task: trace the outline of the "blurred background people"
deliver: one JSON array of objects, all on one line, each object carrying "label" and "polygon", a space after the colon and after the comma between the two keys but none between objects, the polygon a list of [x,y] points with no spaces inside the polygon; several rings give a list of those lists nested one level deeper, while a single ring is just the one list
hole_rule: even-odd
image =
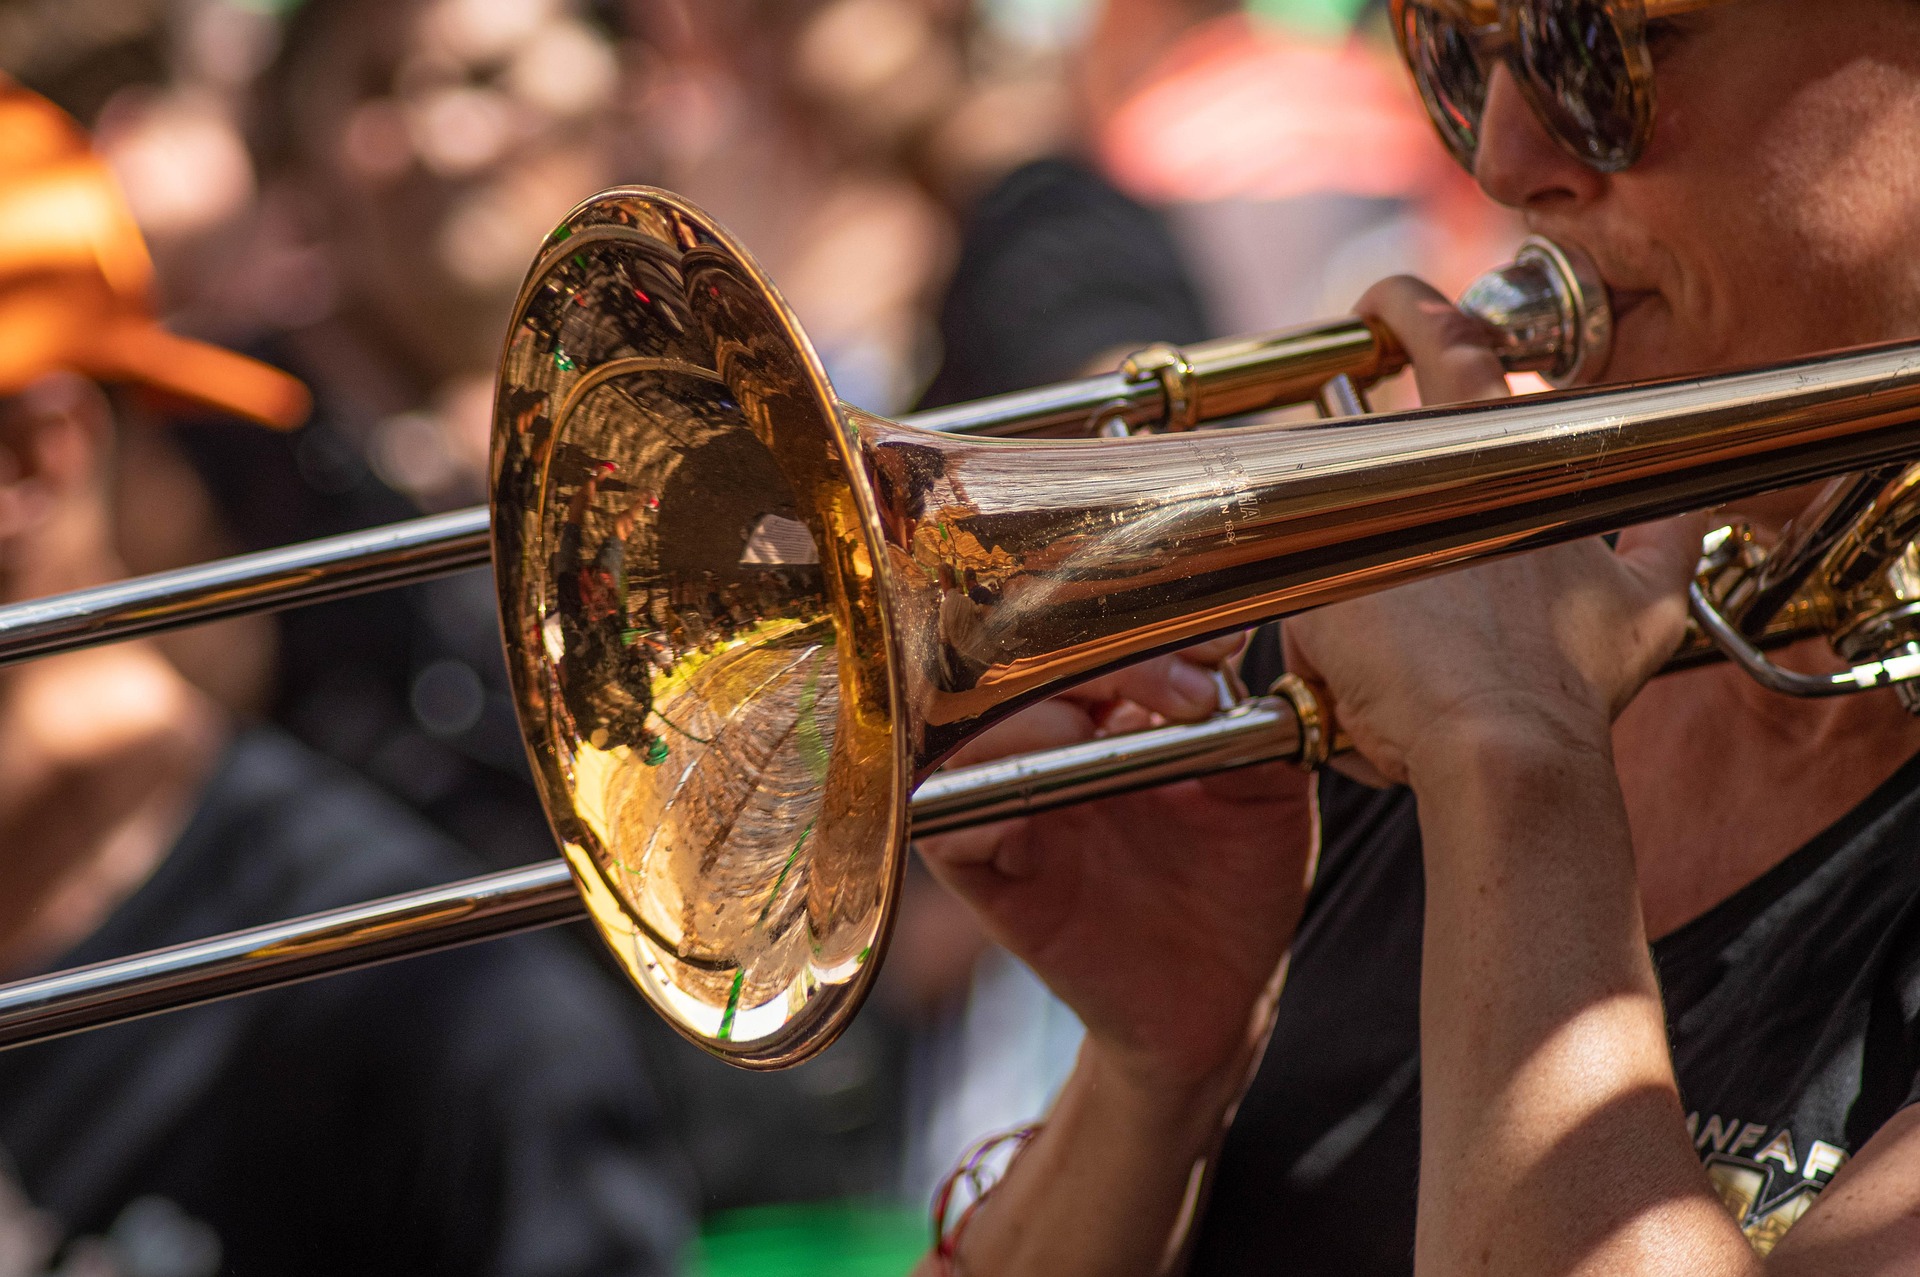
[{"label": "blurred background people", "polygon": [[[1301,323],[1343,312],[1363,290],[1385,274],[1418,269],[1454,291],[1509,252],[1519,235],[1518,222],[1485,199],[1445,157],[1434,157],[1425,121],[1403,79],[1379,6],[1362,0],[1262,0],[1249,10],[1211,0],[1147,0],[1146,6],[1184,14],[1189,21],[1154,44],[1151,58],[1106,57],[1138,70],[1098,108],[1092,141],[1103,171],[1133,198],[1166,210],[1220,328],[1233,333]],[[1105,8],[1093,45],[1134,49],[1145,24],[1126,11],[1144,0],[1117,0]]]},{"label": "blurred background people", "polygon": [[[0,1146],[35,1221],[14,1270],[191,1276],[221,1273],[665,1273],[673,1270],[690,1219],[679,1164],[664,1133],[630,1021],[577,955],[548,936],[443,954],[407,967],[203,1007],[0,1054]],[[471,872],[472,861],[400,804],[269,727],[241,727],[146,642],[126,642],[26,663],[0,674],[0,966],[13,975],[104,959],[445,881]],[[305,415],[307,395],[290,377],[216,347],[174,336],[152,317],[146,251],[109,174],[74,123],[37,96],[0,81],[0,598],[12,603],[118,578],[113,487],[142,481],[112,463],[122,441],[161,429],[159,414],[182,403],[285,430]]]},{"label": "blurred background people", "polygon": [[[800,315],[844,399],[889,415],[1079,374],[1154,340],[1182,341],[1336,314],[1380,275],[1411,269],[1452,288],[1507,254],[1520,232],[1449,165],[1433,161],[1424,114],[1394,67],[1381,5],[1362,0],[169,0],[9,0],[0,6],[0,63],[94,126],[154,250],[163,305],[177,327],[258,353],[314,388],[313,420],[283,435],[209,418],[124,434],[113,455],[119,561],[141,572],[483,500],[492,371],[515,290],[543,234],[577,200],[612,182],[654,182],[702,204],[750,246]],[[710,1273],[906,1271],[923,1246],[930,1189],[971,1140],[1040,1112],[1071,1059],[1078,1028],[1017,963],[985,945],[969,915],[915,868],[880,994],[843,1039],[816,1061],[783,1075],[743,1075],[705,1058],[660,1027],[623,987],[616,1017],[642,1041],[691,1166],[708,1233],[697,1257]],[[496,867],[552,855],[512,718],[487,572],[166,637],[157,646],[206,695],[248,720],[264,719],[364,776]]]},{"label": "blurred background people", "polygon": [[[465,0],[455,3],[313,0],[291,11],[237,121],[253,139],[259,196],[244,234],[245,259],[225,263],[226,279],[209,282],[230,323],[244,316],[257,349],[316,387],[315,420],[295,438],[265,440],[214,427],[183,435],[192,464],[213,495],[220,526],[244,549],[283,543],[483,501],[494,364],[529,250],[582,195],[612,183],[618,69],[613,41],[568,0]],[[482,571],[406,591],[296,612],[283,619],[267,710],[304,740],[367,773],[496,865],[535,860],[551,847],[530,792],[501,664],[489,576]]]}]

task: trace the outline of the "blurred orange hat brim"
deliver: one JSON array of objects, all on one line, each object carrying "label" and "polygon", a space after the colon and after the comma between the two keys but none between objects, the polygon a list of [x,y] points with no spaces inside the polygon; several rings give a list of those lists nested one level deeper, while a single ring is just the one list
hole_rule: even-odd
[{"label": "blurred orange hat brim", "polygon": [[265,364],[219,347],[174,334],[159,324],[151,306],[151,263],[143,241],[108,168],[91,150],[83,131],[52,104],[0,77],[0,395],[16,393],[46,373],[65,369],[103,381],[144,385],[166,396],[283,429],[298,425],[310,411],[310,397],[299,381]]},{"label": "blurred orange hat brim", "polygon": [[281,429],[296,427],[310,413],[310,395],[299,381],[263,363],[226,349],[174,334],[143,313],[130,313],[97,278],[68,274],[0,285],[0,395],[17,393],[46,372],[66,369],[105,382],[144,385],[168,397]]}]

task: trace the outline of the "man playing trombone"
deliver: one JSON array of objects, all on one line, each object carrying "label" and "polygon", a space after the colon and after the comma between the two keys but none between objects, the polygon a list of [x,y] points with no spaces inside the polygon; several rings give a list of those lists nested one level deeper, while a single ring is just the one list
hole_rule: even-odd
[{"label": "man playing trombone", "polygon": [[[1788,701],[1723,665],[1650,680],[1682,638],[1703,521],[1692,519],[1516,557],[1290,619],[1287,666],[1310,682],[1358,749],[1356,760],[1317,783],[1318,825],[1306,782],[1273,768],[1173,787],[925,843],[931,866],[1080,1013],[1089,1033],[1077,1069],[1046,1123],[928,1268],[981,1274],[1192,1273],[1905,1273],[1920,1265],[1920,929],[1920,727],[1886,691],[1826,701]],[[1920,194],[1909,138],[1920,124],[1920,7],[1907,0],[1502,0],[1500,4],[1396,0],[1396,33],[1445,145],[1535,231],[1591,253],[1612,291],[1617,327],[1610,382],[1714,371],[1920,332],[1920,276],[1906,265]],[[1382,283],[1359,303],[1407,346],[1426,403],[1497,398],[1506,388],[1482,332],[1421,283]],[[1089,684],[989,734],[968,760],[1090,735],[1116,697],[1172,718],[1205,708],[1187,685],[1218,644]],[[1774,537],[1812,496],[1803,490],[1743,503],[1737,515]],[[1805,670],[1831,665],[1824,646],[1798,646],[1775,659]]]}]

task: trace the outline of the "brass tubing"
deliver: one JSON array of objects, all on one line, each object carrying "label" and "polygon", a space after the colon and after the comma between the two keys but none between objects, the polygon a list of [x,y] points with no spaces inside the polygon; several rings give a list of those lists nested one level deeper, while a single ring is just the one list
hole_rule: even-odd
[{"label": "brass tubing", "polygon": [[[1139,352],[1120,371],[918,414],[900,423],[944,433],[1006,437],[1056,434],[1120,433],[1145,427],[1180,429],[1320,399],[1330,384],[1345,383],[1334,394],[1349,416],[1362,409],[1357,392],[1405,368],[1408,357],[1390,333],[1366,320],[1351,316],[1284,329]],[[1605,288],[1591,262],[1579,252],[1534,237],[1523,243],[1513,262],[1482,275],[1460,296],[1459,307],[1488,326],[1496,354],[1510,372],[1539,371],[1555,385],[1579,384],[1599,371],[1611,353],[1612,324]]]},{"label": "brass tubing", "polygon": [[1726,603],[1723,615],[1749,639],[1761,634],[1837,547],[1865,521],[1870,521],[1883,494],[1905,469],[1904,464],[1892,464],[1831,480],[1812,505],[1793,520],[1752,578],[1743,584]]},{"label": "brass tubing", "polygon": [[[585,918],[587,913],[565,861],[558,859],[117,959],[0,985],[0,1050],[201,1004]],[[1296,755],[1300,738],[1292,709],[1278,698],[1261,698],[1203,724],[1108,737],[1012,759],[938,774],[921,786],[912,801],[916,834],[945,832]]]},{"label": "brass tubing", "polygon": [[902,419],[929,431],[998,437],[1083,431],[1096,416],[1106,412],[1136,426],[1158,419],[1162,411],[1162,393],[1155,383],[1130,381],[1118,372],[1090,376],[914,414]]},{"label": "brass tubing", "polygon": [[[1753,371],[1368,418],[1356,424],[1157,436],[1113,442],[969,441],[860,417],[857,434],[860,463],[881,507],[881,521],[923,556],[954,555],[895,582],[899,615],[939,618],[945,597],[938,582],[961,575],[970,546],[995,546],[1018,585],[982,603],[958,638],[931,631],[905,643],[906,728],[919,772],[995,718],[1120,662],[1485,557],[1614,529],[1920,454],[1920,343],[1901,343],[1834,354]],[[939,537],[919,536],[914,509],[939,511]],[[896,448],[915,459],[909,467],[889,459]]]},{"label": "brass tubing", "polygon": [[1186,348],[1194,367],[1202,419],[1215,419],[1240,415],[1315,399],[1324,383],[1343,375],[1362,388],[1405,367],[1406,358],[1397,344],[1360,318],[1345,318],[1267,334],[1203,343]]},{"label": "brass tubing", "polygon": [[1840,596],[1864,584],[1901,555],[1920,532],[1920,470],[1889,468],[1893,471],[1843,539],[1839,539],[1820,566],[1828,588]]},{"label": "brass tubing", "polygon": [[[1381,337],[1366,321],[1350,317],[1266,333],[1194,343],[1179,350],[1191,371],[1194,416],[1202,423],[1315,400],[1325,382],[1342,375],[1363,386],[1402,369],[1407,361],[1395,343]],[[1160,425],[1167,413],[1167,397],[1160,380],[1112,372],[909,415],[897,420],[915,428],[949,434],[998,437],[1085,433],[1094,419],[1120,421],[1132,428]]]}]

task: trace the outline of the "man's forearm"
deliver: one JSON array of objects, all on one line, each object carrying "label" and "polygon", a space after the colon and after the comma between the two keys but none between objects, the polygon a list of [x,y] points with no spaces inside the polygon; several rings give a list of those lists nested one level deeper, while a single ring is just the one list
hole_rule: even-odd
[{"label": "man's forearm", "polygon": [[[1040,1134],[1021,1152],[998,1187],[964,1230],[956,1271],[971,1277],[1149,1277],[1162,1271],[1187,1216],[1199,1166],[1217,1141],[1226,1109],[1238,1091],[1237,1079],[1179,1092],[1145,1085],[1106,1063],[1096,1047],[1087,1046]],[[931,1257],[916,1270],[915,1277],[932,1277],[938,1270]]]},{"label": "man's forearm", "polygon": [[1624,805],[1606,747],[1524,732],[1458,740],[1414,772],[1426,851],[1428,895],[1422,998],[1423,1116],[1418,1271],[1425,1277],[1464,1271],[1546,1274],[1664,1272],[1681,1255],[1696,1274],[1749,1273],[1758,1264],[1711,1191],[1688,1143],[1667,1047],[1663,1013],[1645,939]]}]

